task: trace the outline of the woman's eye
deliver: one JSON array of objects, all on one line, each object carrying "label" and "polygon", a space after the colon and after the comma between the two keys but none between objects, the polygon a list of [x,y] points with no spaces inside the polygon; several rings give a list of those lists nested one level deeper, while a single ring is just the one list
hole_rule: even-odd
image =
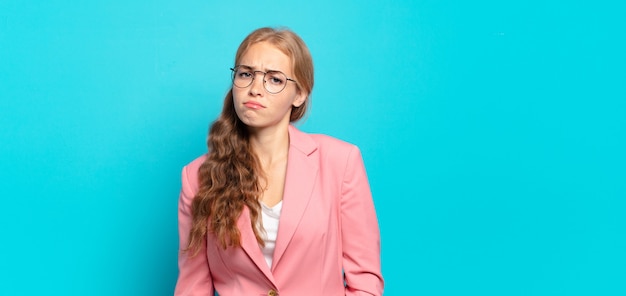
[{"label": "woman's eye", "polygon": [[285,83],[283,82],[285,81],[280,78],[275,76],[271,76],[269,80],[272,84],[274,84],[279,85]]},{"label": "woman's eye", "polygon": [[250,72],[241,71],[237,73],[238,77],[243,78],[250,78],[252,76],[251,72]]}]

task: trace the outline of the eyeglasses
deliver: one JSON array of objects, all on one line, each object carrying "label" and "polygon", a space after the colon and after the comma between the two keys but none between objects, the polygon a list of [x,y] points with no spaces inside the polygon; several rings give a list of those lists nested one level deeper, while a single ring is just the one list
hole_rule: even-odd
[{"label": "eyeglasses", "polygon": [[244,66],[238,66],[229,69],[233,72],[232,80],[234,86],[241,88],[245,88],[251,85],[255,78],[257,73],[263,73],[263,84],[265,89],[270,93],[275,94],[280,92],[285,89],[288,81],[297,82],[292,79],[287,77],[283,72],[277,71],[272,70],[267,72],[256,70],[258,71],[253,71],[250,67]]}]

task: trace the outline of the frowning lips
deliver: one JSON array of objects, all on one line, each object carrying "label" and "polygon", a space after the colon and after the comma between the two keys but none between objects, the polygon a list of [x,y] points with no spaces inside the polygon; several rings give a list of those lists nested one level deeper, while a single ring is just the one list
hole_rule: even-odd
[{"label": "frowning lips", "polygon": [[251,109],[261,109],[266,108],[265,106],[258,102],[254,101],[250,100],[252,101],[247,101],[243,103],[244,106]]}]

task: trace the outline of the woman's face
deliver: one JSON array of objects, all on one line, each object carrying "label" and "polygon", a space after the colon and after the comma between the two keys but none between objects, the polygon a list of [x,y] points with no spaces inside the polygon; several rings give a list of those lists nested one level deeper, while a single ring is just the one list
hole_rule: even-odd
[{"label": "woman's face", "polygon": [[[267,42],[259,42],[251,46],[241,58],[238,65],[243,71],[246,76],[252,75],[254,79],[250,85],[243,88],[233,85],[232,91],[235,110],[240,120],[252,129],[258,129],[288,126],[292,107],[297,107],[303,104],[307,95],[298,90],[294,81],[284,81],[286,84],[283,90],[277,93],[269,93],[264,85],[262,72],[279,71],[285,74],[287,78],[295,79],[292,72],[291,59],[285,54],[274,46]],[[269,73],[265,78],[267,84],[272,83]]]}]

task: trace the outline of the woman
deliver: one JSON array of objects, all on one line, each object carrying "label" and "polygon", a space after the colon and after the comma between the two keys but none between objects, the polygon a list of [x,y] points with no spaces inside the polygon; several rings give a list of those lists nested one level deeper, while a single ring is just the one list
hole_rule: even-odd
[{"label": "woman", "polygon": [[288,30],[261,28],[247,36],[238,48],[233,69],[233,86],[226,96],[221,116],[211,125],[208,142],[209,152],[184,167],[182,173],[182,187],[179,203],[179,233],[180,237],[179,272],[175,295],[212,295],[216,291],[221,296],[264,295],[300,296],[313,295],[382,295],[383,283],[380,266],[380,242],[378,224],[367,178],[358,147],[327,136],[303,133],[291,125],[305,115],[313,85],[313,64],[308,48],[296,34]]}]

